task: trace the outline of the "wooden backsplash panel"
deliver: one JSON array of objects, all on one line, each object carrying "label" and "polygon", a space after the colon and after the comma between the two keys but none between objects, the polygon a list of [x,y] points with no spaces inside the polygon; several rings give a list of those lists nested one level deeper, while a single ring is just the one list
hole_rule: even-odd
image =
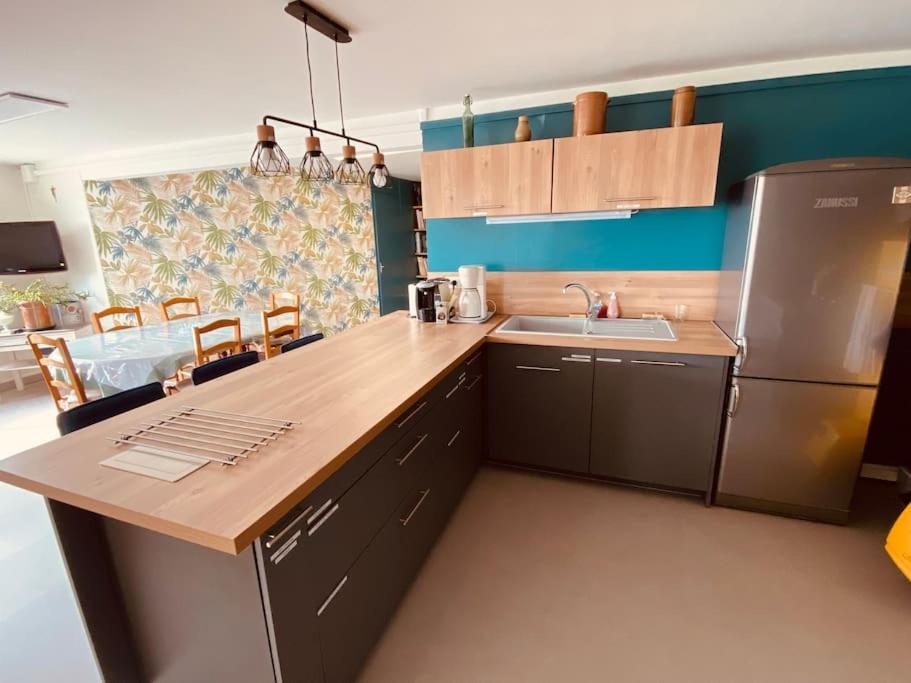
[{"label": "wooden backsplash panel", "polygon": [[[609,291],[617,291],[623,317],[639,317],[644,313],[660,313],[673,319],[677,303],[688,305],[687,320],[713,320],[716,308],[719,284],[719,271],[510,271],[506,272],[487,272],[487,297],[495,302],[498,311],[510,314],[564,315],[584,312],[584,297],[577,290],[562,295],[562,287],[569,282],[578,282],[601,293],[605,302]],[[456,277],[457,273],[431,273],[431,277]]]}]

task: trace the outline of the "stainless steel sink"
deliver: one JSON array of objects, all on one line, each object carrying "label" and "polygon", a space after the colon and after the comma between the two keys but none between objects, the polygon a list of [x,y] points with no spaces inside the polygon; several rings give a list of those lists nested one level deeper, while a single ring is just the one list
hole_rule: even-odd
[{"label": "stainless steel sink", "polygon": [[638,340],[665,341],[676,341],[677,337],[670,323],[665,320],[637,319],[596,319],[589,324],[585,319],[553,316],[527,316],[517,315],[512,317],[498,328],[497,332],[508,333],[557,335],[579,337],[595,337]]}]

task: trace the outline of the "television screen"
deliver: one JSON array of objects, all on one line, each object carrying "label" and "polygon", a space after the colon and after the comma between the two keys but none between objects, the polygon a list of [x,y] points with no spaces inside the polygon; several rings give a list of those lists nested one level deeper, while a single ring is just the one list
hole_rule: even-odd
[{"label": "television screen", "polygon": [[36,273],[66,270],[67,268],[56,224],[52,221],[0,222],[0,274],[27,273]]}]

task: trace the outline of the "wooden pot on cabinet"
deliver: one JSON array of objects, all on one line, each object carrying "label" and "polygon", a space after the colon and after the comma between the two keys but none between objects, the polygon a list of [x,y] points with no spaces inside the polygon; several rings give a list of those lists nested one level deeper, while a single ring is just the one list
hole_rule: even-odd
[{"label": "wooden pot on cabinet", "polygon": [[525,142],[531,140],[531,131],[528,116],[520,115],[518,118],[518,123],[515,131],[514,138],[516,142]]},{"label": "wooden pot on cabinet", "polygon": [[608,93],[601,91],[591,91],[578,94],[574,101],[573,136],[597,135],[605,132],[605,117],[608,100]]},{"label": "wooden pot on cabinet", "polygon": [[672,97],[671,117],[670,125],[673,127],[688,126],[692,124],[694,120],[695,104],[695,87],[691,85],[676,88]]}]

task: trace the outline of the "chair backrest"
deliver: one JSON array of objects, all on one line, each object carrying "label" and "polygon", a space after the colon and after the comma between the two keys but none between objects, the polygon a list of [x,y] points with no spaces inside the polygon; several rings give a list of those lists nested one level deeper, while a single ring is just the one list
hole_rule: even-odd
[{"label": "chair backrest", "polygon": [[299,339],[296,339],[281,346],[281,353],[285,353],[307,345],[324,338],[323,333],[315,333]]},{"label": "chair backrest", "polygon": [[[39,334],[33,333],[28,336],[28,341],[45,383],[58,411],[62,411],[67,407],[68,399],[67,393],[72,392],[75,401],[74,405],[85,403],[87,399],[84,387],[77,372],[65,340],[60,338],[54,338]],[[54,360],[44,355],[41,347],[57,349],[61,360]],[[66,380],[54,378],[49,368],[62,369],[66,376]],[[61,394],[60,389],[66,390],[67,394]]]},{"label": "chair backrest", "polygon": [[[262,311],[263,336],[264,334],[263,345],[264,354],[267,359],[280,354],[281,340],[285,338],[297,339],[300,335],[300,311],[298,307],[285,306],[269,311]],[[275,318],[284,317],[286,321],[290,317],[291,323],[286,322],[276,327],[271,327]]]},{"label": "chair backrest", "polygon": [[[226,352],[237,354],[242,353],[240,318],[234,318],[217,320],[205,325],[193,327],[194,346],[197,365],[202,365],[208,362],[210,356]],[[229,341],[222,341],[209,346],[204,345],[202,336],[222,328],[232,328],[233,338]]]},{"label": "chair backrest", "polygon": [[[143,323],[139,307],[125,307],[113,306],[91,314],[91,317],[93,330],[97,333],[101,333],[115,331],[135,327],[141,327]],[[120,324],[115,320],[115,324],[105,330],[102,321],[105,318],[131,315],[134,320],[134,324]]]},{"label": "chair backrest", "polygon": [[259,358],[256,351],[248,351],[223,358],[204,364],[194,368],[191,373],[191,380],[194,385],[198,385],[212,380],[235,371],[254,364],[258,362]]},{"label": "chair backrest", "polygon": [[[163,321],[171,321],[200,315],[200,305],[197,297],[174,297],[160,302],[159,307]],[[176,312],[169,310],[174,306],[188,305],[194,312]]]},{"label": "chair backrest", "polygon": [[165,397],[164,391],[161,383],[154,382],[149,384],[127,390],[113,395],[88,402],[61,413],[57,417],[57,426],[60,434],[64,435]]},{"label": "chair backrest", "polygon": [[285,291],[272,291],[270,294],[270,309],[275,309],[281,306],[292,306],[300,310],[301,299],[299,294]]}]

